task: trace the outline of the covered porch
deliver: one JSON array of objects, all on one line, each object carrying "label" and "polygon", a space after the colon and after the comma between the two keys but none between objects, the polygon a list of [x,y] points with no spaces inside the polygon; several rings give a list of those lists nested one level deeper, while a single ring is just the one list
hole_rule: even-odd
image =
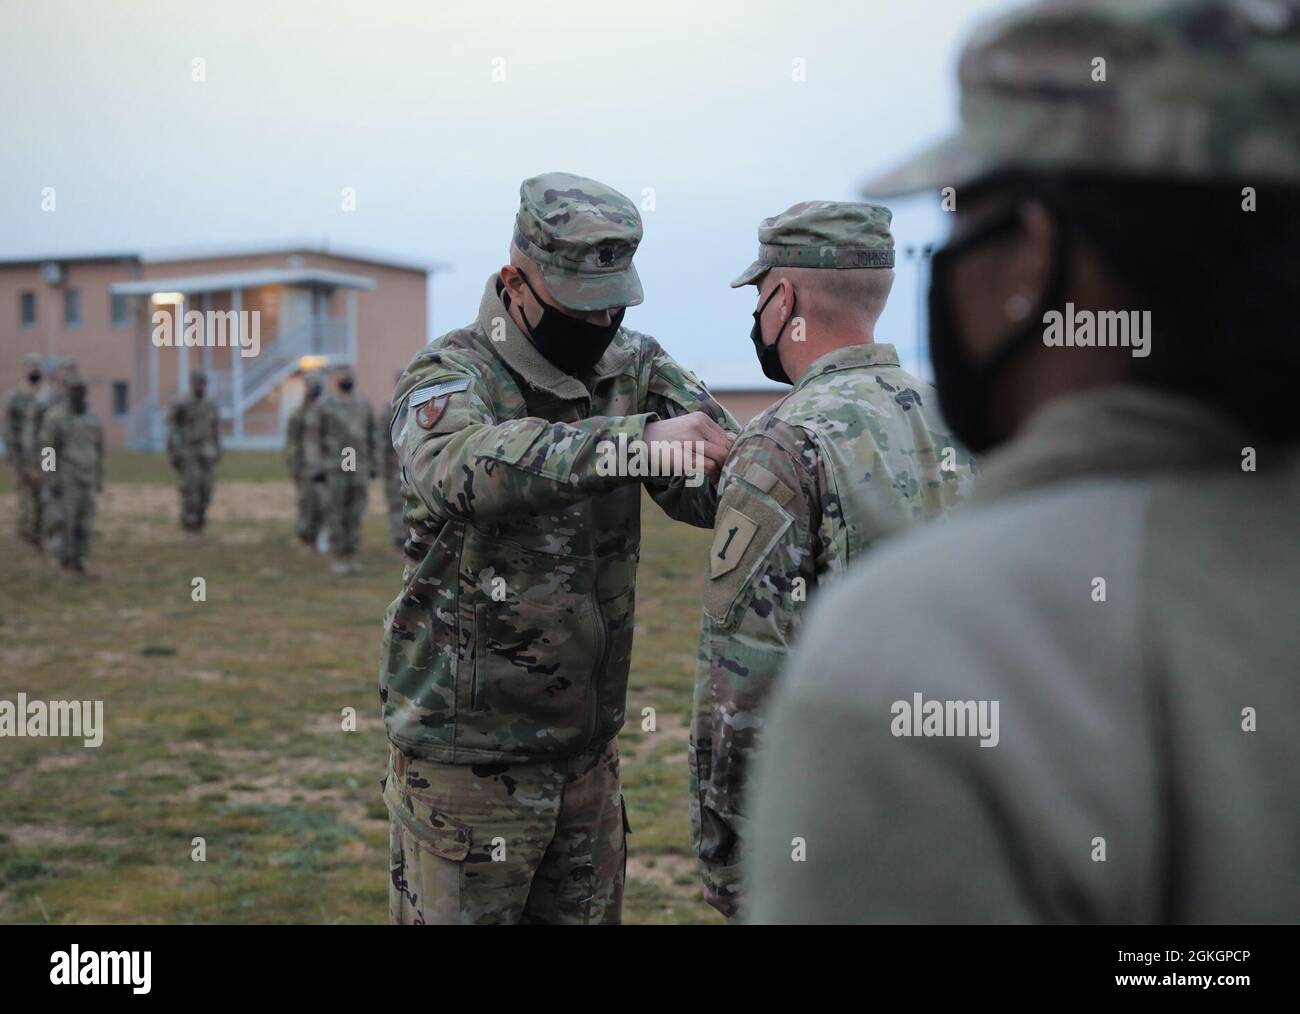
[{"label": "covered porch", "polygon": [[165,442],[166,414],[171,398],[188,393],[190,372],[200,367],[209,377],[209,395],[217,402],[231,447],[278,447],[283,438],[283,422],[289,406],[282,394],[287,382],[302,370],[357,363],[357,293],[377,286],[373,278],[314,267],[288,267],[136,280],[110,284],[110,293],[145,302],[145,312],[135,315],[142,326],[134,344],[136,388],[147,393],[132,405],[125,421],[126,446],[141,450],[161,450]]}]

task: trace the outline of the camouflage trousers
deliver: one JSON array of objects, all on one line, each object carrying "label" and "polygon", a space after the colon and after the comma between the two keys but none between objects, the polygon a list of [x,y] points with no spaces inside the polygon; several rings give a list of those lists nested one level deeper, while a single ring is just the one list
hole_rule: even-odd
[{"label": "camouflage trousers", "polygon": [[311,545],[315,544],[323,522],[323,514],[320,491],[317,484],[312,482],[309,477],[295,478],[297,515],[295,530],[297,537],[305,543]]},{"label": "camouflage trousers", "polygon": [[330,547],[334,554],[341,557],[353,556],[359,548],[361,525],[367,503],[369,484],[365,473],[340,471],[329,476],[325,489],[326,501],[324,515],[329,528]]},{"label": "camouflage trousers", "polygon": [[185,455],[180,459],[178,471],[180,499],[181,503],[180,522],[182,529],[199,531],[204,525],[214,486],[215,464],[203,460],[195,455]]},{"label": "camouflage trousers", "polygon": [[449,765],[427,762],[392,749],[383,795],[390,814],[390,920],[398,924],[617,924],[621,917],[629,829],[620,788],[618,748],[613,742],[597,750],[571,759],[545,763]]},{"label": "camouflage trousers", "polygon": [[64,517],[60,502],[61,494],[61,485],[49,474],[44,474],[39,482],[40,520],[43,544],[47,552],[56,559],[61,559],[62,534]]},{"label": "camouflage trousers", "polygon": [[18,535],[21,540],[37,546],[41,545],[43,539],[41,483],[39,471],[15,470],[15,483],[18,500],[18,512],[17,517]]},{"label": "camouflage trousers", "polygon": [[59,507],[62,512],[61,539],[58,549],[58,557],[61,563],[70,564],[82,562],[88,556],[92,537],[97,492],[93,484],[74,481],[63,483],[58,500]]}]

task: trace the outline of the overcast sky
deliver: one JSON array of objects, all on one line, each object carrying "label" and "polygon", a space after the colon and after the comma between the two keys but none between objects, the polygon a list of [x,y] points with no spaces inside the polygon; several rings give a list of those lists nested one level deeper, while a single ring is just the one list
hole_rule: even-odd
[{"label": "overcast sky", "polygon": [[[643,211],[646,235],[636,259],[647,300],[627,313],[627,324],[654,336],[713,385],[764,384],[748,340],[754,289],[728,289],[727,284],[756,254],[756,222],[803,199],[856,199],[855,184],[955,126],[955,59],[961,42],[980,18],[1013,5],[1001,0],[658,0],[652,3],[285,0],[5,0],[0,45],[0,257],[319,238],[446,263],[435,279],[430,337],[473,319],[486,277],[505,261],[521,179],[554,169],[596,177],[655,209]],[[942,214],[930,198],[897,204],[894,228],[900,250],[897,288],[876,336],[914,354],[917,289],[902,247],[942,237]],[[56,189],[57,211],[39,208],[43,187]],[[356,209],[342,211],[343,188],[354,188]],[[794,80],[795,60],[803,60],[807,80]]]}]

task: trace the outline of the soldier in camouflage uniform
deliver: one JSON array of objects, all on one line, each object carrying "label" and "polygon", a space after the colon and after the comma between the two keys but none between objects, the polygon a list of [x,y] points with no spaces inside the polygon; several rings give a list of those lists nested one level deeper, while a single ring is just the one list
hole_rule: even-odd
[{"label": "soldier in camouflage uniform", "polygon": [[[385,498],[387,506],[390,537],[398,549],[403,549],[406,537],[406,526],[403,518],[404,502],[401,485],[401,464],[391,440],[380,439]],[[403,371],[399,371],[395,380],[400,381]]]},{"label": "soldier in camouflage uniform", "polygon": [[76,371],[75,361],[69,357],[58,357],[54,362],[49,383],[37,393],[33,411],[28,418],[28,432],[40,469],[40,512],[43,547],[54,560],[61,560],[64,513],[59,502],[62,488],[43,467],[45,445],[40,441],[47,417],[61,412],[66,404],[66,377]]},{"label": "soldier in camouflage uniform", "polygon": [[40,444],[53,450],[54,468],[46,479],[58,489],[55,502],[63,515],[58,558],[63,568],[85,575],[84,561],[89,552],[97,494],[103,490],[103,467],[104,453],[102,428],[98,419],[88,407],[86,383],[75,367],[64,372],[66,403],[45,415],[40,434]]},{"label": "soldier in camouflage uniform", "polygon": [[736,916],[744,900],[739,874],[750,762],[763,728],[763,708],[814,592],[837,579],[887,531],[935,518],[969,492],[971,458],[945,431],[932,388],[902,369],[894,345],[875,343],[874,329],[893,281],[894,247],[888,209],[878,205],[814,201],[801,203],[759,224],[759,257],[731,286],[756,285],[758,305],[751,335],[765,376],[794,385],[792,393],[751,421],[738,439],[724,471],[705,594],[690,745],[690,819],[707,901],[728,917]]},{"label": "soldier in camouflage uniform", "polygon": [[334,573],[341,575],[360,573],[361,565],[354,559],[360,543],[361,525],[368,499],[369,482],[376,477],[378,463],[374,412],[368,401],[354,391],[355,379],[351,369],[344,367],[336,373],[336,392],[324,398],[305,418],[305,459],[308,472],[321,492],[324,517],[328,526],[331,549],[335,556]]},{"label": "soldier in camouflage uniform", "polygon": [[13,471],[19,504],[18,515],[18,536],[38,549],[42,542],[39,456],[31,427],[41,389],[40,385],[44,371],[42,357],[36,354],[26,354],[23,361],[27,372],[27,385],[16,388],[10,395],[6,403],[5,426],[6,451]]},{"label": "soldier in camouflage uniform", "polygon": [[169,411],[167,447],[170,462],[178,475],[181,505],[180,524],[184,530],[197,533],[203,529],[214,486],[216,467],[222,456],[219,409],[215,402],[206,397],[207,379],[203,371],[191,372],[191,391],[177,398]]},{"label": "soldier in camouflage uniform", "polygon": [[[387,611],[379,678],[384,720],[392,746],[384,796],[392,817],[391,919],[399,923],[614,923],[620,921],[627,828],[614,740],[626,713],[642,488],[674,519],[700,527],[711,525],[717,503],[712,481],[731,443],[734,420],[653,338],[621,326],[625,307],[642,302],[642,290],[632,259],[642,235],[640,215],[627,197],[594,180],[555,172],[524,181],[509,264],[488,278],[477,320],[434,341],[411,362],[394,395],[390,434],[402,462],[407,538],[403,589]],[[689,441],[699,457],[680,457],[654,478],[602,466],[620,439],[649,449]]]},{"label": "soldier in camouflage uniform", "polygon": [[307,468],[305,448],[306,419],[323,391],[323,382],[319,374],[309,373],[304,378],[304,397],[288,417],[285,449],[286,461],[295,485],[296,499],[296,517],[295,534],[305,545],[314,546],[321,528],[322,506],[318,488]]},{"label": "soldier in camouflage uniform", "polygon": [[[1296,596],[1300,572],[1300,416],[1295,409],[1297,280],[1300,276],[1300,3],[1295,0],[1058,0],[1019,7],[981,25],[960,56],[961,124],[956,133],[864,185],[866,195],[957,195],[949,239],[934,255],[927,319],[936,390],[951,432],[982,458],[976,493],[942,525],[919,526],[872,553],[817,604],[770,706],[747,829],[751,918],[756,922],[1239,924],[1300,922],[1300,681]],[[1102,314],[1135,318],[1102,342]],[[1088,331],[1062,345],[1062,311]],[[794,836],[807,847],[792,863]]]}]

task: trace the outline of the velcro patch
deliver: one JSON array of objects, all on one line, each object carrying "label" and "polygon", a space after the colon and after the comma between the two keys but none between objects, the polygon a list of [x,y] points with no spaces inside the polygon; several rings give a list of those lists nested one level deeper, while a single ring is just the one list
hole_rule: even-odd
[{"label": "velcro patch", "polygon": [[716,524],[714,538],[710,551],[710,577],[715,579],[729,572],[737,566],[750,542],[758,530],[758,525],[751,519],[733,507],[728,509]]},{"label": "velcro patch", "polygon": [[462,392],[468,389],[471,383],[470,378],[464,377],[416,389],[409,395],[408,402],[409,408],[416,408],[433,399],[454,393]]}]

